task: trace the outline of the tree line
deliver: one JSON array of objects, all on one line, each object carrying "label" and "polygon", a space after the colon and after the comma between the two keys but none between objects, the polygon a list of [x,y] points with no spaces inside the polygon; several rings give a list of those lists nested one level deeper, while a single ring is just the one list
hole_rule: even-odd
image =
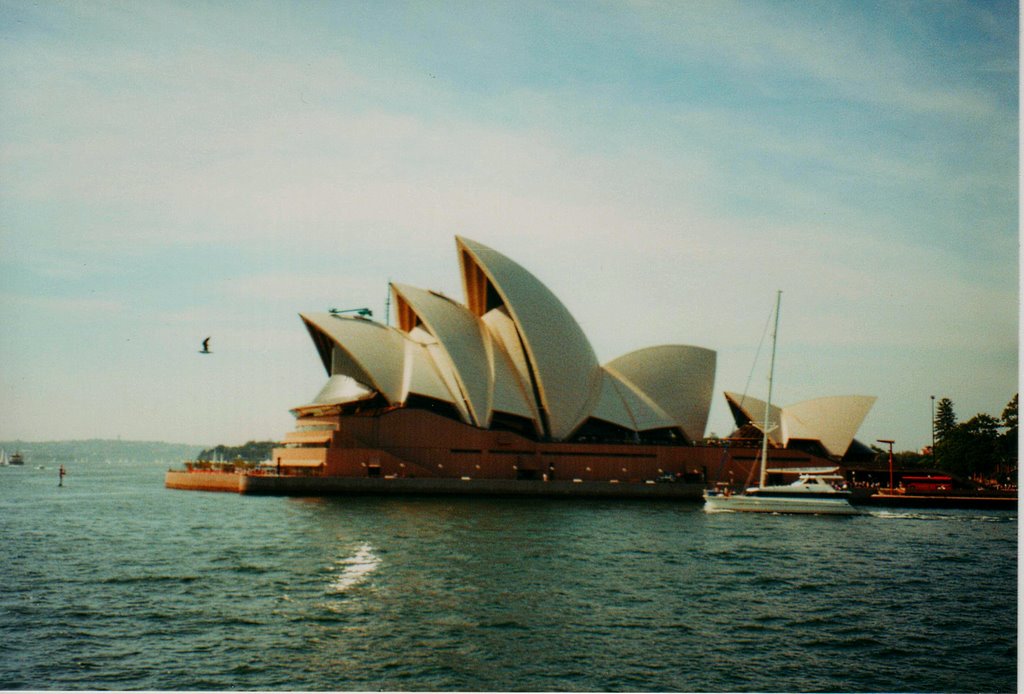
[{"label": "tree line", "polygon": [[1016,475],[1018,452],[1018,394],[1015,394],[998,419],[988,414],[980,413],[965,422],[958,422],[951,399],[944,398],[938,402],[934,424],[936,466],[956,476],[980,480],[989,480]]},{"label": "tree line", "polygon": [[[925,453],[905,452],[894,454],[894,465],[903,468],[935,468],[956,477],[982,482],[1015,483],[1018,463],[1018,394],[1014,394],[998,418],[986,413],[979,413],[965,421],[958,421],[953,402],[948,398],[943,398],[937,402],[933,424],[934,450]],[[878,463],[887,460],[888,452],[873,446]]]},{"label": "tree line", "polygon": [[196,459],[200,461],[216,461],[233,462],[239,460],[255,463],[270,459],[272,450],[280,444],[273,441],[249,441],[239,446],[230,446],[220,445],[202,451]]}]

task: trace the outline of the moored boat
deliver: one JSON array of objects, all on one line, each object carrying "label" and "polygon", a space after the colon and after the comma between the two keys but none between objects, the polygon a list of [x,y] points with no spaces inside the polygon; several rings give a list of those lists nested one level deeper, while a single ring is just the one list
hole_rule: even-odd
[{"label": "moored boat", "polygon": [[[742,512],[852,515],[860,513],[850,502],[850,492],[844,488],[844,482],[837,469],[801,471],[796,481],[787,485],[767,485],[768,436],[773,427],[769,422],[781,296],[779,290],[776,301],[772,345],[771,364],[769,369],[768,390],[764,419],[761,425],[762,441],[759,483],[733,495],[728,488],[707,490],[703,494],[706,512]],[[787,472],[787,470],[775,470],[774,472]]]},{"label": "moored boat", "polygon": [[790,484],[778,485],[760,485],[748,488],[742,493],[732,494],[727,490],[710,490],[705,493],[705,510],[709,512],[736,511],[771,513],[827,514],[834,515],[852,515],[860,513],[850,502],[851,492],[845,488],[845,480],[838,472],[838,467],[826,470],[774,470],[769,472],[798,472],[798,478]]}]

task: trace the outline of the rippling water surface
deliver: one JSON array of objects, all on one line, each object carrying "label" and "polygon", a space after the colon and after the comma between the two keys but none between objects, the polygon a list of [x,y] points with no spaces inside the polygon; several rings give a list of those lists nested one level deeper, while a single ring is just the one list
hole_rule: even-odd
[{"label": "rippling water surface", "polygon": [[484,499],[265,498],[165,490],[159,464],[73,465],[61,489],[54,469],[0,468],[0,688],[129,689],[820,691],[1012,691],[1016,689],[1017,521],[1016,512],[888,511],[852,518],[703,514],[698,504]]}]

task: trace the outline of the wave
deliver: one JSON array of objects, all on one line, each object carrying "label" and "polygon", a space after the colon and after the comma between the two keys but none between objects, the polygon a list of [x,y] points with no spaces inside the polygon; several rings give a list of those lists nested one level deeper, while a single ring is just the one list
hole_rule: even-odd
[{"label": "wave", "polygon": [[125,585],[147,583],[189,583],[201,580],[199,575],[128,575],[126,576],[114,576],[101,579],[98,581],[100,584]]},{"label": "wave", "polygon": [[875,518],[893,520],[953,521],[958,522],[989,522],[1000,523],[1017,521],[1017,515],[1004,513],[1000,514],[956,511],[947,512],[937,511],[908,511],[872,510],[867,514]]},{"label": "wave", "polygon": [[340,560],[336,563],[343,568],[329,586],[329,592],[342,593],[366,580],[380,565],[380,558],[374,553],[370,543],[364,543],[357,548],[354,555]]}]

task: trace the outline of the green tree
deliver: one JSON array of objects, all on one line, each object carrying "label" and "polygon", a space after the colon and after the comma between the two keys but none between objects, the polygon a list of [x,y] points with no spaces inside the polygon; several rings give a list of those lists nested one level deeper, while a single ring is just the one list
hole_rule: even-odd
[{"label": "green tree", "polygon": [[952,401],[948,398],[943,398],[939,401],[933,424],[936,441],[941,442],[957,425],[957,419],[953,407]]},{"label": "green tree", "polygon": [[1003,410],[1001,417],[1003,432],[1000,436],[999,445],[1003,468],[1008,472],[1016,470],[1018,462],[1018,394],[1015,394],[1012,399]]},{"label": "green tree", "polygon": [[968,453],[968,463],[972,475],[983,478],[991,478],[997,470],[1001,458],[1000,451],[1000,420],[987,414],[982,413],[977,415],[963,425],[973,443]]},{"label": "green tree", "polygon": [[1000,458],[1000,421],[988,414],[980,413],[967,421],[956,425],[946,432],[939,446],[939,459],[940,467],[950,473],[963,478],[989,478],[996,471]]},{"label": "green tree", "polygon": [[965,422],[957,423],[952,403],[947,397],[941,400],[935,418],[936,444],[935,448],[937,467],[959,477],[989,480],[1016,470],[1017,462],[1017,449],[1018,395],[1015,394],[998,419],[988,414],[980,413]]},{"label": "green tree", "polygon": [[939,402],[934,416],[933,429],[934,450],[933,455],[935,466],[941,469],[948,469],[942,458],[945,448],[944,441],[957,425],[957,421],[952,402],[949,398],[942,398]]}]

